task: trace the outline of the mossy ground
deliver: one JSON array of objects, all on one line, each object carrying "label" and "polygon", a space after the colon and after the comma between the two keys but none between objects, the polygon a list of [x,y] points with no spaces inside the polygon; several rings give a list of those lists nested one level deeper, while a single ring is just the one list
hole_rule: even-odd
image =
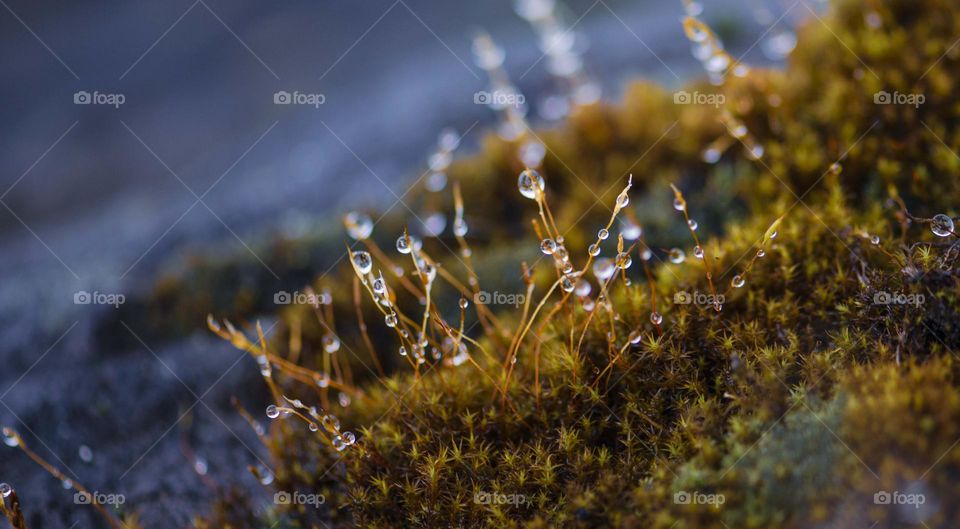
[{"label": "mossy ground", "polygon": [[[936,238],[923,220],[941,212],[954,217],[960,197],[960,105],[957,101],[960,11],[947,0],[838,0],[825,15],[810,15],[786,71],[753,71],[718,88],[704,83],[686,89],[725,94],[726,107],[674,105],[672,92],[644,82],[632,86],[621,105],[581,107],[561,129],[544,132],[546,197],[578,268],[632,172],[631,203],[621,217],[634,215],[656,257],[646,264],[635,250],[632,266],[604,292],[595,281],[589,303],[554,293],[540,319],[519,346],[516,364],[508,368],[509,344],[524,320],[521,311],[503,307],[496,314],[507,333],[484,333],[472,302],[464,326],[484,349],[466,344],[474,362],[452,367],[428,358],[415,375],[364,291],[361,309],[382,374],[375,367],[354,309],[355,271],[344,261],[314,286],[331,289],[336,323],[319,324],[308,306],[291,306],[280,313],[285,328],[271,348],[285,357],[291,337],[301,340],[296,363],[314,370],[325,366],[322,338],[331,325],[343,344],[337,355],[358,389],[348,407],[329,405],[336,394],[273,373],[284,395],[322,403],[358,436],[357,444],[340,453],[292,417],[272,423],[266,443],[275,463],[273,490],[324,494],[322,508],[269,504],[267,515],[257,508],[270,500],[227,498],[200,525],[211,527],[637,527],[672,528],[849,527],[951,527],[960,516],[960,388],[956,360],[960,331],[956,236]],[[484,291],[524,292],[520,261],[533,265],[534,306],[557,276],[529,227],[537,206],[517,193],[515,145],[490,136],[478,156],[455,163],[449,176],[463,187],[473,261]],[[210,312],[242,320],[268,309],[275,289],[234,262],[194,265],[184,276],[163,284],[140,309],[159,328],[187,328]],[[340,237],[278,243],[270,266],[285,277],[301,278],[324,271],[343,254]],[[726,296],[723,306],[672,303],[677,292],[711,293],[704,262],[696,259],[682,215],[672,209],[671,182],[685,193],[688,213],[697,220],[713,282]],[[730,134],[720,117],[725,109],[742,121],[766,152],[755,161],[735,139],[716,164],[702,161],[705,147]],[[467,274],[452,236],[426,241],[424,251],[465,283]],[[397,263],[406,258],[392,251],[405,219],[395,214],[379,222],[372,237]],[[457,324],[459,291],[443,283],[432,295],[440,318]],[[408,203],[452,211],[452,197],[419,189]],[[877,105],[875,93],[924,94],[922,106]],[[876,504],[875,493],[924,494],[922,506]],[[236,298],[226,283],[212,289],[208,278],[247,277]],[[690,257],[682,264],[669,263],[661,249],[681,245]],[[414,297],[401,294],[397,304],[414,316],[422,309]],[[921,302],[878,304],[878,294]],[[770,224],[783,215],[776,238],[763,238]],[[602,253],[610,256],[618,230],[616,223]],[[727,288],[735,274],[746,275],[743,288]],[[664,320],[657,326],[650,319],[653,303]],[[723,504],[696,504],[705,497],[723,498]]]}]

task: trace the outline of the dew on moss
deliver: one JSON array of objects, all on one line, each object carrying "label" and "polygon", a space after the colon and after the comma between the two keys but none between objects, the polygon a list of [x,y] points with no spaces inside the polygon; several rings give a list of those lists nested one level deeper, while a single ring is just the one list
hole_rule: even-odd
[{"label": "dew on moss", "polygon": [[266,407],[266,416],[271,419],[275,419],[279,417],[280,413],[279,408],[275,405],[271,404]]},{"label": "dew on moss", "polygon": [[411,244],[413,238],[406,235],[401,235],[396,242],[396,248],[399,253],[406,255],[411,253],[411,246],[415,246],[415,244]]},{"label": "dew on moss", "polygon": [[398,322],[397,314],[392,312],[387,314],[386,313],[384,320],[386,325],[391,328],[396,326]]},{"label": "dew on moss", "polygon": [[373,264],[372,258],[368,252],[362,251],[353,252],[352,259],[354,265],[361,274],[365,275],[371,272]]},{"label": "dew on moss", "polygon": [[652,312],[650,316],[650,318],[651,322],[655,325],[659,325],[662,323],[663,317],[660,313],[656,312]]},{"label": "dew on moss", "polygon": [[948,237],[954,234],[954,222],[951,217],[944,214],[938,214],[933,217],[931,224],[931,232],[940,237]]},{"label": "dew on moss", "polygon": [[540,247],[543,254],[548,255],[553,255],[557,248],[557,243],[551,238],[546,238],[541,241]]},{"label": "dew on moss", "polygon": [[545,188],[545,182],[540,173],[532,169],[526,169],[518,176],[518,188],[522,196],[532,200],[536,199],[538,195],[542,194]]},{"label": "dew on moss", "polygon": [[744,286],[745,282],[744,278],[740,275],[736,275],[732,278],[731,282],[731,286],[735,288],[740,288]]}]

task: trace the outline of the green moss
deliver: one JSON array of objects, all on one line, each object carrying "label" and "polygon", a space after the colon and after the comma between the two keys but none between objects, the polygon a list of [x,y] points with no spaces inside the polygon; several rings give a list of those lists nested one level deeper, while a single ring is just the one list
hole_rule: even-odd
[{"label": "green moss", "polygon": [[[957,147],[956,56],[947,52],[960,30],[960,18],[949,2],[933,0],[862,3],[843,0],[801,29],[798,49],[785,72],[754,71],[723,86],[730,107],[766,149],[761,161],[752,161],[737,143],[714,165],[701,161],[703,148],[726,134],[718,108],[672,105],[672,94],[646,83],[632,86],[621,105],[583,107],[560,129],[545,133],[547,199],[578,267],[631,171],[631,208],[658,257],[646,265],[635,250],[632,267],[598,300],[599,285],[593,280],[594,315],[579,301],[554,293],[510,362],[511,343],[525,323],[524,311],[502,308],[497,314],[504,332],[486,332],[472,307],[463,325],[482,347],[465,343],[474,362],[452,367],[430,358],[414,372],[398,353],[396,336],[363,290],[362,313],[388,378],[376,374],[354,315],[353,270],[347,262],[315,284],[332,288],[342,363],[350,365],[358,388],[349,407],[326,406],[360,436],[356,446],[340,453],[292,418],[273,423],[267,443],[276,464],[275,490],[322,492],[328,509],[279,506],[275,515],[292,528],[334,523],[370,527],[817,527],[924,522],[930,527],[947,527],[956,516],[958,457],[950,449],[960,434],[958,387],[953,359],[960,343],[956,237],[936,238],[920,217],[956,213],[960,164],[950,149]],[[537,206],[517,193],[513,145],[488,137],[479,156],[456,163],[450,175],[463,186],[473,257],[483,290],[523,293],[519,261],[535,264],[531,312],[558,276],[528,234]],[[681,215],[671,209],[670,182],[684,191],[691,216],[700,221],[706,259],[669,264],[660,248],[693,247]],[[281,315],[302,328],[301,366],[323,366],[321,338],[327,331],[305,307],[291,307]],[[452,237],[426,242],[424,251],[464,283],[468,275]],[[439,282],[430,300],[439,308],[430,320],[458,324],[457,288]],[[872,502],[878,491],[924,491],[930,502],[913,511]],[[274,374],[284,394],[327,405],[334,394]],[[921,109],[873,104],[877,91],[926,94]],[[714,293],[725,295],[720,313],[709,304],[674,304],[676,294]],[[391,249],[404,219],[387,218],[373,236],[381,247]],[[401,310],[416,320],[423,307],[389,278]],[[448,198],[418,190],[410,203],[453,209]],[[678,491],[724,499],[721,505],[675,502]],[[340,256],[340,250],[318,254],[317,271]],[[247,316],[259,307],[224,307],[221,313]],[[442,349],[439,325],[430,332],[430,343]],[[775,239],[763,234],[783,214]],[[654,302],[664,322],[655,326],[650,318]],[[743,288],[727,287],[738,273],[746,278]],[[284,351],[291,334],[285,333],[272,349]]]}]

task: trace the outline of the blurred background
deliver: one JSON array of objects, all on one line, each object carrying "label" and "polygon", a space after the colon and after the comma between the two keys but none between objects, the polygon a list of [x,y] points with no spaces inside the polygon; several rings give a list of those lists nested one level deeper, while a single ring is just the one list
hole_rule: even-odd
[{"label": "blurred background", "polygon": [[[245,468],[262,457],[252,433],[228,402],[236,394],[257,410],[263,405],[257,370],[242,354],[204,332],[174,339],[144,338],[135,325],[124,325],[124,340],[100,340],[93,329],[113,309],[109,300],[130,299],[152,287],[158,275],[197,251],[223,251],[260,260],[259,249],[277,234],[299,235],[316,219],[332,219],[355,207],[388,207],[423,173],[440,131],[448,126],[463,136],[457,156],[468,155],[496,124],[496,114],[473,97],[488,86],[487,73],[474,62],[470,41],[484,29],[506,53],[504,68],[527,98],[533,126],[553,127],[558,111],[544,102],[557,86],[537,34],[509,0],[464,3],[435,0],[298,1],[213,0],[46,2],[0,0],[0,121],[0,261],[0,423],[17,429],[30,447],[91,490],[125,495],[127,509],[139,509],[147,527],[184,526],[208,505],[215,485],[259,489]],[[575,50],[604,101],[615,103],[630,79],[650,79],[672,88],[703,73],[681,28],[681,0],[568,0],[556,9],[577,39]],[[732,55],[752,65],[775,65],[784,60],[795,42],[791,28],[821,6],[818,1],[704,0],[702,17],[720,33]],[[33,526],[55,529],[99,526],[91,508],[74,505],[73,493],[13,449],[0,455],[0,480],[16,487]],[[276,104],[277,93],[322,94],[322,105]]]}]

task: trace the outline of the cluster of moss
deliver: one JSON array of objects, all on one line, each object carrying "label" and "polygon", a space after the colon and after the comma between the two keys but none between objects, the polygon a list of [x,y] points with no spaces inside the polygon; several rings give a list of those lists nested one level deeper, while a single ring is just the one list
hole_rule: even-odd
[{"label": "cluster of moss", "polygon": [[[955,101],[960,12],[947,0],[839,0],[800,29],[798,47],[785,71],[757,71],[727,80],[722,89],[701,83],[688,90],[724,91],[727,108],[674,105],[671,93],[650,84],[634,84],[621,105],[579,108],[563,128],[540,134],[548,149],[542,170],[553,215],[581,261],[629,172],[633,174],[631,212],[644,227],[646,242],[654,249],[690,243],[681,217],[670,208],[669,182],[684,190],[689,213],[699,221],[712,282],[727,296],[722,306],[672,303],[676,292],[712,292],[703,261],[642,263],[637,253],[627,282],[615,281],[599,305],[594,325],[586,325],[588,309],[570,299],[559,317],[523,340],[505,397],[504,356],[485,355],[469,346],[475,365],[452,367],[430,360],[414,375],[368,299],[360,307],[386,378],[370,368],[363,335],[354,320],[354,271],[345,263],[314,286],[332,288],[342,360],[349,363],[361,392],[348,407],[334,407],[342,423],[359,432],[357,447],[338,453],[298,422],[275,421],[266,442],[275,462],[275,490],[324,494],[326,506],[278,505],[262,516],[234,501],[221,502],[207,527],[351,525],[367,527],[853,527],[895,527],[922,521],[929,527],[948,527],[960,514],[960,452],[952,450],[960,434],[960,390],[955,355],[960,345],[957,237],[935,237],[922,218],[955,213],[960,199],[960,105]],[[456,163],[449,175],[463,187],[474,260],[483,289],[522,291],[519,261],[537,262],[539,244],[528,233],[537,207],[517,193],[515,145],[490,136],[478,156]],[[195,266],[142,306],[160,306],[200,319],[188,306],[244,319],[266,309],[276,286],[262,277],[249,282],[243,303],[198,303],[189,282],[221,268]],[[315,321],[310,307],[290,306],[280,314],[288,329],[274,346],[283,351],[293,335],[303,341],[300,365],[321,367],[326,327]],[[269,261],[282,276],[324,272],[343,253],[330,238],[293,243],[299,259]],[[737,116],[766,150],[756,161],[735,141],[716,164],[702,161],[703,148],[727,134],[723,110]],[[391,248],[405,221],[398,215],[380,221],[373,237],[381,247]],[[421,189],[408,201],[411,208],[452,208],[451,198]],[[880,91],[925,96],[921,107],[875,104]],[[277,376],[285,394],[313,402],[327,393]],[[876,504],[875,493],[923,493],[922,506]],[[458,291],[448,287],[434,293],[441,312],[455,322]],[[538,301],[556,274],[542,261],[533,279]],[[430,256],[458,246],[455,238],[424,241]],[[460,257],[449,255],[439,265],[465,278]],[[678,492],[722,499],[723,503],[684,503]],[[517,329],[523,316],[502,310],[504,326]],[[473,335],[492,351],[503,336]],[[763,239],[769,225],[785,213],[774,240]],[[743,288],[726,288],[753,261]],[[878,303],[878,295],[901,296],[916,303]],[[659,326],[650,321],[653,303],[664,318]],[[418,307],[410,297],[397,303]]]}]

